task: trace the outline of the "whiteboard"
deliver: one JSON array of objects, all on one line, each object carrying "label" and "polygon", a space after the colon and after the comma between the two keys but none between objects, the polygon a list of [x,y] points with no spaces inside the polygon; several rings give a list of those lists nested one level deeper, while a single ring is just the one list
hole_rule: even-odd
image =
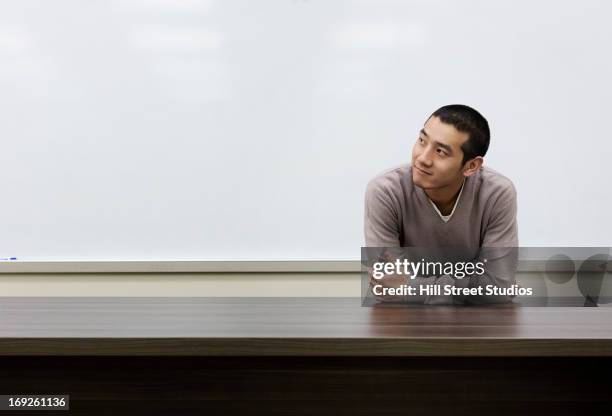
[{"label": "whiteboard", "polygon": [[609,159],[612,149],[608,123],[612,99],[610,47],[612,3],[603,1],[490,1],[190,0],[42,1],[25,0],[0,2],[0,175],[2,182],[0,257],[31,261],[100,260],[358,260],[363,242],[363,200],[366,183],[379,172],[408,161],[416,135],[431,112],[444,104],[463,103],[478,109],[489,121],[493,135],[485,163],[509,177],[517,187],[521,246],[611,246]]}]

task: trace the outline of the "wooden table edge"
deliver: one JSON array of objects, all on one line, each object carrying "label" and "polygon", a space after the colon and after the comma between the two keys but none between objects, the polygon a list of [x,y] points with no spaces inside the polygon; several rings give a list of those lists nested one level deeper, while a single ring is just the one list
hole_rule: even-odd
[{"label": "wooden table edge", "polygon": [[354,338],[332,337],[321,338],[309,337],[168,337],[161,338],[147,337],[111,337],[89,338],[65,337],[2,337],[0,341],[0,356],[255,356],[350,357],[366,356],[375,357],[461,356],[466,357],[577,357],[612,356],[612,339],[570,338],[466,338],[450,337],[412,338],[408,337]]}]

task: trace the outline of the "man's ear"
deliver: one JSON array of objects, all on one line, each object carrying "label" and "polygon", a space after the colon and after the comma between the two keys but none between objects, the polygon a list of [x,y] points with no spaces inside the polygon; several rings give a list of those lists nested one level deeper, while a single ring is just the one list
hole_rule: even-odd
[{"label": "man's ear", "polygon": [[463,169],[463,174],[465,177],[469,177],[475,173],[482,167],[484,160],[482,156],[478,156],[466,162]]}]

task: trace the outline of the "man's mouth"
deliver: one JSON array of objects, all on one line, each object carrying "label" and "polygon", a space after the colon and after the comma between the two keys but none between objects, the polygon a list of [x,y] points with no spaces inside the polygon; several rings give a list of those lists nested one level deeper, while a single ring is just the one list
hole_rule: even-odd
[{"label": "man's mouth", "polygon": [[415,166],[416,170],[420,173],[424,175],[432,175],[432,174],[419,168],[420,167]]}]

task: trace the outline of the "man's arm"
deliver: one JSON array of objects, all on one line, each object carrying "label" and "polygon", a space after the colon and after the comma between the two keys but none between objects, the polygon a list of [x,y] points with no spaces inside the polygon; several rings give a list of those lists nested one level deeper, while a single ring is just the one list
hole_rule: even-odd
[{"label": "man's arm", "polygon": [[[503,189],[494,203],[484,234],[480,252],[477,261],[485,261],[485,274],[468,276],[461,279],[455,279],[455,286],[474,288],[490,285],[500,288],[507,288],[516,283],[515,276],[518,260],[518,237],[517,214],[517,199],[515,187],[510,184],[507,188]],[[456,303],[506,303],[513,299],[509,296],[471,296],[467,297],[461,296],[456,296]]]},{"label": "man's arm", "polygon": [[400,220],[398,210],[399,209],[394,202],[392,192],[375,180],[369,183],[366,189],[365,197],[364,218],[364,230],[366,247],[400,247]]}]

